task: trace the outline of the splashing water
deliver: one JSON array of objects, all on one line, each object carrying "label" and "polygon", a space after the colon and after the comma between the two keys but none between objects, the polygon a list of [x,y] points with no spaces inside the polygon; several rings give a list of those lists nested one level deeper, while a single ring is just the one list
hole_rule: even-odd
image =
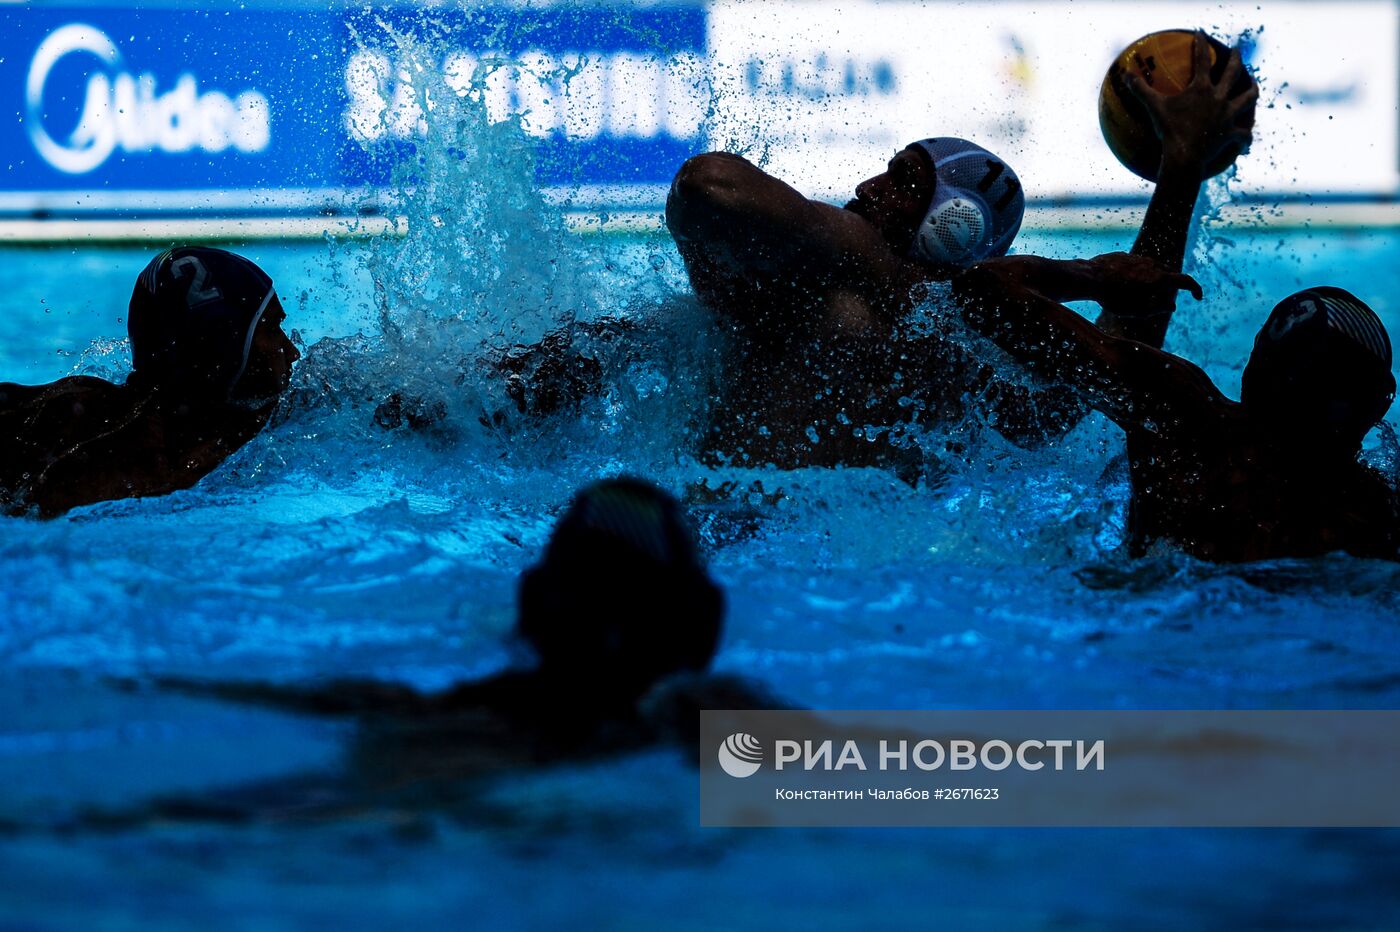
[{"label": "splashing water", "polygon": [[[374,284],[372,333],[318,342],[302,363],[287,417],[300,422],[316,410],[337,412],[326,427],[347,435],[383,439],[369,424],[423,427],[422,435],[464,450],[480,443],[522,466],[574,453],[604,472],[618,468],[617,456],[649,450],[655,465],[673,464],[692,426],[687,411],[699,405],[717,349],[694,301],[677,292],[678,277],[657,242],[633,242],[610,250],[569,233],[561,205],[548,201],[536,182],[536,143],[524,130],[521,116],[490,120],[484,94],[493,69],[516,67],[511,61],[481,60],[470,74],[438,67],[444,56],[438,43],[381,24],[395,51],[396,69],[369,74],[381,95],[416,116],[420,132],[393,169],[395,227],[354,257]],[[574,419],[527,416],[512,388],[504,358],[552,333],[571,356],[581,354],[594,368],[590,383],[602,386],[579,406],[564,404]],[[622,323],[626,338],[614,339],[574,325],[604,319]],[[656,424],[679,425],[675,431],[655,431]],[[566,83],[572,74],[563,70],[555,78]],[[538,364],[524,352],[524,368]],[[356,413],[345,415],[347,399]]]},{"label": "splashing water", "polygon": [[[303,290],[305,314],[365,321],[359,334],[332,321],[306,353],[279,421],[195,489],[157,500],[101,504],[56,522],[9,521],[0,530],[0,660],[11,679],[10,730],[44,735],[49,743],[0,742],[0,761],[32,788],[35,773],[70,754],[78,762],[49,781],[66,804],[95,794],[91,748],[106,743],[139,760],[181,747],[179,735],[222,738],[236,749],[215,766],[179,756],[168,770],[200,787],[258,777],[246,760],[320,738],[244,716],[227,720],[150,700],[150,729],[104,723],[103,675],[183,672],[222,678],[376,676],[437,688],[510,662],[515,575],[538,554],[552,520],[574,489],[600,475],[639,472],[678,492],[697,479],[738,488],[727,501],[693,510],[731,604],[719,667],[751,676],[795,703],[836,708],[1390,706],[1400,699],[1399,579],[1392,567],[1339,558],[1220,569],[1166,551],[1135,562],[1120,556],[1126,492],[1120,432],[1095,415],[1048,450],[1015,449],[981,421],[910,432],[907,441],[949,467],[942,481],[914,487],[882,469],[709,469],[695,461],[693,436],[724,366],[725,343],[686,289],[678,258],[665,238],[579,239],[535,182],[536,149],[517,118],[492,123],[478,93],[486,74],[442,75],[432,42],[389,33],[399,66],[375,79],[409,89],[423,128],[394,169],[398,233],[361,244],[332,243],[298,290],[294,251],[264,250],[284,296]],[[1129,888],[1128,872],[1188,883],[1230,861],[1275,864],[1280,891],[1308,876],[1318,845],[1302,836],[1128,836],[937,836],[767,836],[742,839],[698,833],[688,808],[693,778],[676,760],[651,756],[592,769],[567,768],[494,791],[505,825],[456,826],[407,853],[372,827],[294,837],[296,858],[351,871],[340,851],[384,844],[395,892],[445,896],[471,881],[473,902],[494,902],[502,885],[528,902],[544,877],[562,892],[534,908],[559,912],[642,897],[669,909],[693,896],[694,876],[717,878],[765,900],[770,885],[846,874],[884,891],[882,901],[918,915],[930,870],[986,889],[1076,878],[1065,847],[1098,854],[1081,885],[1105,887],[1106,913],[1120,919],[1163,891]],[[1210,298],[1182,305],[1170,344],[1231,389],[1268,296],[1288,293],[1292,276],[1364,280],[1394,332],[1400,282],[1400,236],[1363,242],[1276,234],[1210,235],[1199,238],[1193,260]],[[562,328],[597,361],[595,397],[540,417],[520,413],[498,362],[504,352]],[[212,829],[182,843],[209,860],[244,857],[246,890],[226,893],[245,917],[294,895],[276,879],[283,843]],[[118,855],[82,845],[10,856],[12,877],[109,874]],[[1029,233],[1020,251],[1068,257],[1126,248],[1125,237]],[[126,362],[119,342],[100,342],[83,355],[77,370],[119,377]],[[1395,476],[1400,452],[1390,428],[1373,436],[1367,454]],[[629,322],[628,340],[597,340],[579,325],[611,317]],[[936,289],[915,323],[957,328]],[[979,339],[953,334],[1013,378],[1024,378]],[[1336,854],[1339,863],[1395,863],[1393,850]],[[168,787],[146,773],[129,781],[128,800]],[[169,840],[153,832],[127,843],[149,855]],[[97,724],[53,725],[68,703]],[[633,809],[641,785],[657,793],[656,812]],[[597,863],[617,873],[625,893],[584,868]],[[377,891],[390,882],[363,869],[351,879]],[[1228,179],[1209,187],[1212,206],[1229,199]],[[77,685],[45,678],[55,671],[80,671]],[[684,885],[658,864],[683,865]],[[139,269],[134,253],[110,264]]]}]

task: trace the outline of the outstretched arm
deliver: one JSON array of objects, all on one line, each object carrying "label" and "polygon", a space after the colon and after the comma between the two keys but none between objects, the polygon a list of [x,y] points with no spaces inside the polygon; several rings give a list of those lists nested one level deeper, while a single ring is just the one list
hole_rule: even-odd
[{"label": "outstretched arm", "polygon": [[[1218,82],[1211,79],[1210,47],[1204,33],[1197,33],[1193,45],[1193,78],[1180,93],[1166,96],[1148,86],[1131,70],[1123,77],[1129,90],[1147,109],[1162,145],[1162,158],[1154,191],[1131,254],[1150,259],[1166,272],[1181,272],[1205,167],[1231,146],[1241,151],[1249,145],[1259,89],[1251,79],[1235,92],[1246,72],[1238,49],[1232,50]],[[1161,348],[1175,304],[1175,290],[1166,289],[1140,296],[1136,304],[1113,302],[1105,305],[1097,323],[1108,333]]]},{"label": "outstretched arm", "polygon": [[[362,680],[333,680],[314,685],[289,685],[258,681],[226,682],[178,677],[159,677],[152,682],[158,688],[197,697],[219,699],[301,713],[331,717],[352,716],[366,714],[406,714],[428,711],[435,707],[434,697],[399,684]],[[134,688],[136,683],[121,681],[115,684],[124,688]]]},{"label": "outstretched arm", "polygon": [[1057,302],[1061,300],[1128,301],[1134,292],[1169,287],[1189,290],[1199,298],[1200,287],[1186,275],[1161,271],[1149,260],[1117,254],[1096,259],[1062,263],[1036,257],[1011,257],[980,262],[954,280],[954,290],[969,326],[991,339],[1042,378],[1073,387],[1086,402],[1124,427],[1163,431],[1209,413],[1225,399],[1198,367],[1143,343],[1111,335]]},{"label": "outstretched arm", "polygon": [[[955,295],[961,298],[993,288],[996,301],[1013,292],[1027,292],[1055,306],[1062,302],[1094,300],[1103,306],[1139,304],[1159,299],[1162,293],[1172,294],[1187,281],[1193,289],[1196,283],[1185,276],[1167,277],[1151,261],[1123,253],[1113,253],[1086,260],[1053,260],[1029,255],[989,260],[983,266],[993,271],[980,286],[964,275],[955,286]],[[1063,435],[1078,424],[1093,402],[1079,389],[1065,385],[1054,367],[1031,368],[1057,383],[1045,388],[1030,388],[995,377],[988,369],[985,402],[993,424],[1004,437],[1021,446],[1033,447]],[[1076,321],[1088,323],[1068,309],[1062,309]],[[1101,328],[1101,336],[1119,336]],[[1013,354],[1025,361],[1024,357],[1012,350]]]},{"label": "outstretched arm", "polygon": [[[1246,73],[1238,50],[1232,51],[1218,81],[1212,80],[1209,45],[1203,33],[1193,43],[1193,79],[1180,94],[1166,96],[1145,85],[1131,71],[1125,77],[1130,91],[1146,106],[1162,145],[1163,155],[1154,192],[1130,256],[1151,261],[1163,272],[1181,273],[1205,167],[1231,146],[1241,151],[1249,145],[1258,90],[1253,81],[1242,81]],[[1098,270],[1083,262],[1021,267],[1017,273],[1043,297],[1052,301],[1097,300],[1102,307],[1097,323],[1104,335],[1126,339],[1160,350],[1176,305],[1176,288],[1165,282],[1156,287],[1140,280],[1134,288],[1103,291],[1103,262],[1110,259],[1122,272],[1127,258],[1100,257]],[[1082,403],[1065,397],[1057,388],[1035,391],[998,382],[988,392],[997,428],[1010,439],[1021,444],[1050,439],[1071,429],[1086,411]]]}]

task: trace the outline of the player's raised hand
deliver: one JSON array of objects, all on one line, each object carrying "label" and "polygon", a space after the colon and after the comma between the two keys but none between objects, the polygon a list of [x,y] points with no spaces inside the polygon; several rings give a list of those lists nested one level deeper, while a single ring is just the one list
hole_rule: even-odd
[{"label": "player's raised hand", "polygon": [[1193,72],[1191,82],[1177,94],[1165,94],[1149,86],[1139,75],[1130,71],[1123,76],[1126,87],[1147,110],[1162,144],[1164,161],[1203,168],[1228,149],[1234,149],[1236,154],[1247,149],[1251,141],[1255,107],[1259,96],[1258,85],[1251,79],[1241,82],[1248,75],[1238,48],[1231,50],[1218,80],[1212,79],[1210,44],[1204,32],[1197,32],[1192,43]]}]

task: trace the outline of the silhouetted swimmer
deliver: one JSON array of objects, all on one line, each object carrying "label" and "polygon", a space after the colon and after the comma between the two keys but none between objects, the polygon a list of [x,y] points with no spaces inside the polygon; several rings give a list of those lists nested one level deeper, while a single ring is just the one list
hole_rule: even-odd
[{"label": "silhouetted swimmer", "polygon": [[1155,541],[1166,541],[1204,559],[1226,562],[1312,556],[1340,550],[1362,557],[1400,559],[1400,499],[1382,475],[1358,460],[1363,437],[1382,419],[1395,394],[1390,340],[1375,312],[1353,295],[1336,287],[1312,287],[1288,297],[1275,307],[1259,333],[1244,373],[1240,402],[1229,401],[1195,364],[1144,344],[1110,336],[1058,302],[1106,299],[1168,287],[1201,291],[1190,277],[1160,270],[1148,260],[1118,255],[1071,263],[1017,256],[978,264],[954,282],[969,323],[1038,372],[1076,387],[1085,400],[1126,430],[1131,481],[1130,535],[1133,552],[1140,554]]},{"label": "silhouetted swimmer", "polygon": [[251,261],[216,248],[179,247],[159,254],[138,277],[129,306],[128,323],[134,369],[123,385],[80,375],[37,387],[0,383],[0,437],[7,447],[0,461],[0,507],[7,513],[52,517],[79,506],[105,500],[164,494],[192,486],[263,429],[287,386],[299,352],[281,329],[285,315],[269,277]]},{"label": "silhouetted swimmer", "polygon": [[[978,417],[1015,444],[1036,447],[1073,429],[1088,409],[1066,386],[1008,377],[956,335],[929,328],[912,313],[932,283],[946,281],[977,260],[1006,253],[1019,229],[1024,201],[1021,181],[1003,158],[954,136],[914,141],[894,154],[884,171],[855,186],[855,197],[843,207],[812,199],[738,155],[722,152],[700,154],[681,164],[670,189],[664,216],[695,293],[724,343],[720,371],[699,431],[699,457],[711,466],[882,466],[911,481],[928,476],[929,452],[916,443],[922,431],[955,428]],[[1171,98],[1135,85],[1163,147],[1158,181],[1132,251],[1176,272],[1182,268],[1204,170],[1221,152],[1246,147],[1251,133],[1239,125],[1258,97],[1237,51],[1231,53],[1217,80],[1210,76],[1208,43],[1198,36],[1193,81]],[[553,410],[602,383],[590,349],[606,320],[551,335],[536,346],[517,348],[501,370],[511,384],[526,380],[512,396],[521,412]],[[1175,305],[1174,289],[1135,295],[1137,307],[1104,306],[1099,322],[1105,332],[1161,347]],[[949,439],[948,452],[960,453],[957,439]]]},{"label": "silhouetted swimmer", "polygon": [[[905,452],[897,431],[878,431],[911,419],[924,428],[958,424],[978,409],[994,428],[1014,443],[1033,446],[1065,434],[1086,412],[1075,396],[1056,383],[1029,386],[1004,378],[960,343],[938,333],[925,335],[904,324],[925,283],[947,280],[976,261],[1006,254],[1020,226],[1024,200],[1021,182],[1002,158],[963,140],[944,137],[913,142],[894,155],[885,171],[857,185],[855,198],[842,208],[812,200],[738,156],[720,152],[693,157],[674,176],[665,217],[697,296],[736,339],[727,385],[710,425],[707,446],[712,459],[743,465],[898,465]],[[1211,79],[1204,35],[1196,40],[1198,66],[1191,86],[1171,99],[1143,93],[1163,148],[1162,171],[1133,249],[1179,271],[1205,166],[1228,146],[1247,146],[1250,132],[1239,127],[1240,113],[1253,107],[1257,88],[1230,92],[1245,70],[1238,51],[1232,53],[1218,82]],[[1106,305],[1099,323],[1110,332],[1161,346],[1176,295],[1169,289],[1155,297],[1153,320]]]},{"label": "silhouetted swimmer", "polygon": [[581,491],[556,526],[542,560],[524,573],[520,581],[517,632],[535,653],[537,664],[433,693],[399,684],[371,681],[337,681],[308,686],[161,678],[155,684],[177,691],[351,721],[359,725],[344,777],[283,780],[215,795],[160,801],[146,815],[248,818],[297,812],[325,814],[372,805],[422,807],[459,799],[470,804],[470,779],[503,770],[588,759],[673,741],[693,754],[701,709],[776,708],[772,700],[739,678],[706,674],[720,639],[725,597],[705,569],[690,528],[675,498],[645,481],[623,478],[600,482]]}]

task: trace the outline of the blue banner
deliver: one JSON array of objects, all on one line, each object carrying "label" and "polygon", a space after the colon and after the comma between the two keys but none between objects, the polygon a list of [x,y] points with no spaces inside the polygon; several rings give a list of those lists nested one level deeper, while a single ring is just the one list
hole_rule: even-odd
[{"label": "blue banner", "polygon": [[576,186],[654,185],[668,180],[676,165],[698,147],[703,113],[704,6],[697,3],[635,8],[629,5],[570,8],[509,7],[427,11],[409,7],[343,12],[298,9],[188,9],[29,5],[0,7],[0,114],[13,114],[13,128],[0,135],[0,210],[12,214],[37,211],[254,210],[319,207],[330,192],[384,185],[392,165],[423,133],[422,110],[401,56],[405,39],[427,49],[441,81],[482,96],[491,120],[517,119],[538,142],[540,181]]}]

